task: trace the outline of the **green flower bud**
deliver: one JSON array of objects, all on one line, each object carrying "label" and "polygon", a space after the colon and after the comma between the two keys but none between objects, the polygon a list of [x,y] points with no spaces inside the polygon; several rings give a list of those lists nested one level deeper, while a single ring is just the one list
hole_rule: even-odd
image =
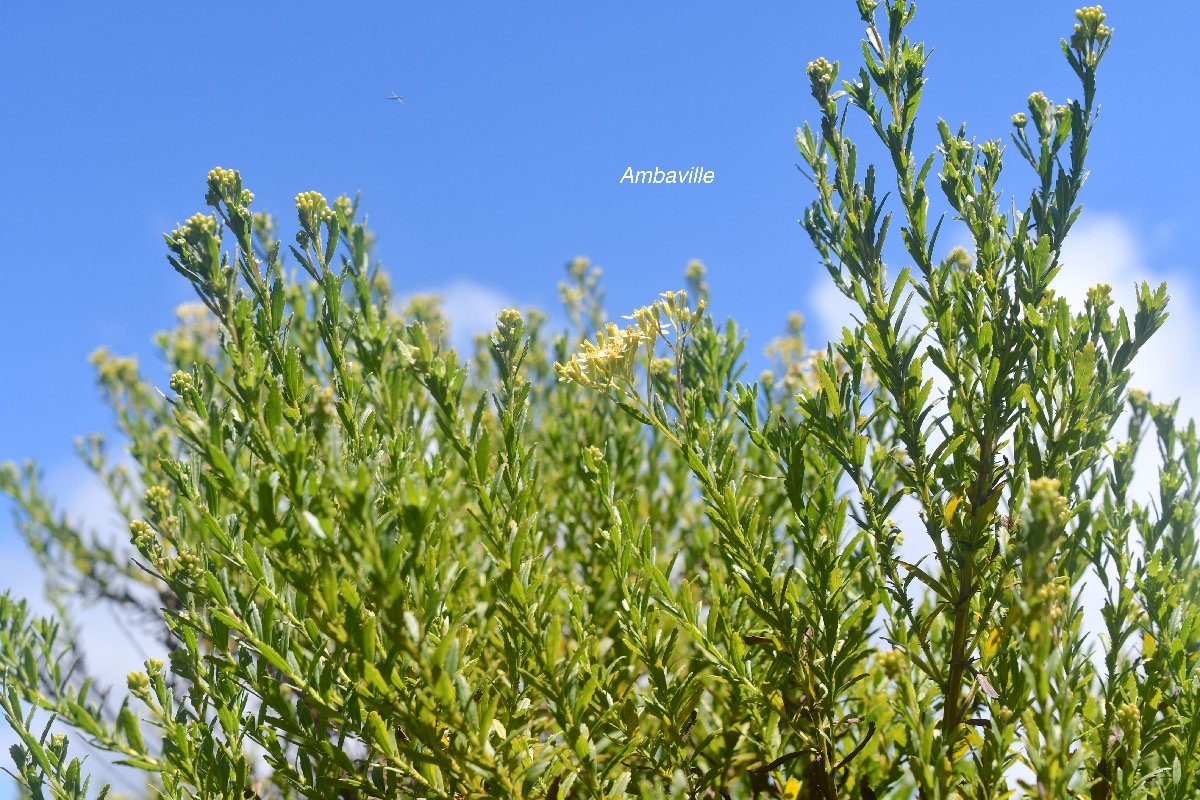
[{"label": "green flower bud", "polygon": [[130,692],[136,696],[140,697],[144,697],[149,694],[150,686],[150,678],[145,672],[137,671],[133,671],[127,674],[127,686]]},{"label": "green flower bud", "polygon": [[235,170],[222,168],[218,166],[209,171],[207,178],[207,189],[205,200],[208,205],[215,207],[222,201],[228,204],[237,204],[242,195],[242,190],[240,174]]},{"label": "green flower bud", "polygon": [[1069,516],[1070,510],[1067,499],[1059,493],[1060,484],[1058,480],[1046,477],[1041,477],[1030,482],[1029,489],[1029,506],[1034,518],[1056,525],[1063,524]]},{"label": "green flower bud", "polygon": [[160,485],[153,485],[148,488],[144,495],[143,501],[146,506],[152,508],[156,508],[166,504],[169,500],[170,495],[168,490],[164,487]]},{"label": "green flower bud", "polygon": [[334,211],[330,209],[326,200],[319,192],[311,191],[297,194],[295,198],[295,204],[302,233],[310,239],[315,237],[322,223],[334,219]]},{"label": "green flower bud", "polygon": [[1041,132],[1043,122],[1049,118],[1054,112],[1054,104],[1041,92],[1034,92],[1028,98],[1028,108],[1035,124]]},{"label": "green flower bud", "polygon": [[492,345],[502,351],[508,351],[515,352],[519,347],[524,325],[521,313],[515,309],[503,309],[498,316],[498,324],[496,332],[492,334],[491,339]]},{"label": "green flower bud", "polygon": [[807,74],[809,78],[813,97],[824,107],[830,101],[830,91],[837,76],[837,65],[831,63],[824,58],[819,58],[807,64]]},{"label": "green flower bud", "polygon": [[1121,704],[1114,714],[1124,738],[1132,742],[1140,741],[1140,730],[1142,718],[1142,713],[1139,707],[1131,703],[1127,702]]},{"label": "green flower bud", "polygon": [[650,363],[649,368],[651,373],[655,375],[666,375],[670,373],[674,366],[674,362],[670,358],[662,357],[656,357]]},{"label": "green flower bud", "polygon": [[1100,5],[1082,8],[1075,11],[1075,15],[1081,25],[1089,29],[1095,29],[1106,19],[1106,15],[1103,11]]},{"label": "green flower bud", "polygon": [[175,568],[173,572],[173,577],[194,583],[199,581],[203,576],[204,570],[201,558],[196,553],[184,551],[175,560]]},{"label": "green flower bud", "polygon": [[889,679],[896,679],[906,667],[907,661],[904,653],[898,650],[890,650],[878,654],[875,661]]},{"label": "green flower bud", "polygon": [[206,252],[210,241],[216,237],[218,226],[215,216],[197,213],[171,231],[167,238],[169,248],[177,255],[184,258],[201,255]]},{"label": "green flower bud", "polygon": [[191,391],[195,388],[194,380],[190,373],[182,371],[176,371],[169,380],[169,385],[172,390],[181,395]]},{"label": "green flower bud", "polygon": [[1112,287],[1108,284],[1099,284],[1088,289],[1087,294],[1087,303],[1096,307],[1106,307],[1111,305],[1115,302],[1111,296]]},{"label": "green flower bud", "polygon": [[1093,42],[1107,42],[1112,37],[1112,29],[1102,23],[1107,18],[1100,6],[1081,8],[1074,13],[1079,21],[1074,28],[1074,32],[1071,38],[1071,47],[1079,53],[1087,53],[1090,59],[1098,55],[1092,46]]},{"label": "green flower bud", "polygon": [[131,536],[131,543],[141,551],[145,551],[151,548],[155,543],[155,538],[153,530],[148,523],[142,520],[134,520],[129,524],[129,528]]}]

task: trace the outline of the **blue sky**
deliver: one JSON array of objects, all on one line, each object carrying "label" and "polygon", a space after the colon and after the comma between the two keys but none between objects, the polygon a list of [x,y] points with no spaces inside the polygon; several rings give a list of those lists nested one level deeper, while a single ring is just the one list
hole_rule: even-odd
[{"label": "blue sky", "polygon": [[[139,357],[151,375],[161,377],[150,337],[172,324],[174,307],[190,299],[188,287],[165,262],[161,234],[203,207],[205,172],[217,165],[239,169],[259,208],[275,211],[284,231],[293,230],[292,196],[313,188],[330,197],[359,191],[397,292],[441,291],[465,327],[482,326],[502,304],[554,308],[565,261],[584,254],[605,269],[610,314],[621,315],[682,284],[682,268],[695,257],[709,266],[714,314],[738,319],[757,354],[795,309],[807,315],[814,345],[829,336],[844,314],[797,221],[810,197],[792,138],[796,127],[814,116],[803,67],[817,56],[843,60],[843,76],[856,72],[862,27],[852,2],[755,3],[752,15],[729,3],[511,4],[247,4],[16,4],[7,10],[0,90],[0,211],[7,247],[0,271],[7,303],[0,317],[0,460],[37,458],[69,508],[107,524],[102,503],[72,458],[74,436],[113,428],[85,357],[99,345]],[[1195,3],[1106,5],[1116,37],[1100,78],[1101,120],[1093,141],[1083,220],[1071,248],[1064,291],[1109,279],[1126,298],[1133,281],[1170,279],[1177,302],[1157,355],[1148,356],[1145,384],[1165,393],[1188,394],[1193,378],[1175,360],[1197,335],[1197,256],[1189,238],[1198,214],[1193,136],[1198,124],[1192,73],[1200,10]],[[1038,89],[1057,102],[1080,94],[1057,45],[1072,29],[1075,0],[1014,0],[1004,3],[925,0],[910,35],[935,46],[921,124],[927,148],[939,115],[982,138],[1008,137],[1010,116]],[[628,186],[618,181],[627,167],[636,169],[705,167],[716,174],[711,186]],[[0,586],[33,587],[4,503],[0,501]],[[1009,186],[1022,189],[1028,177],[1011,154]]]}]

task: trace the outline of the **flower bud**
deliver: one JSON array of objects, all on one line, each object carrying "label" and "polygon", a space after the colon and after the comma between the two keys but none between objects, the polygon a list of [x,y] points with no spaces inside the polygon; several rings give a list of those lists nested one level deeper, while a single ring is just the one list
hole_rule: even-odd
[{"label": "flower bud", "polygon": [[141,697],[148,695],[150,687],[150,678],[145,672],[137,671],[133,671],[127,674],[127,686],[130,692],[136,696]]},{"label": "flower bud", "polygon": [[809,78],[813,97],[824,107],[830,101],[830,90],[837,76],[837,65],[831,63],[824,58],[819,58],[807,64],[807,74]]},{"label": "flower bud", "polygon": [[195,388],[194,379],[189,373],[182,371],[176,371],[169,380],[169,386],[172,390],[181,395],[191,391]]}]

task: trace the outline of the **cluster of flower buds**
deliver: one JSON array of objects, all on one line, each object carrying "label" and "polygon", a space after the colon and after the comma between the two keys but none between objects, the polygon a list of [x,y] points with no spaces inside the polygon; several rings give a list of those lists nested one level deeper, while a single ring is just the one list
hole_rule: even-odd
[{"label": "cluster of flower buds", "polygon": [[143,499],[144,505],[149,508],[159,509],[166,506],[170,500],[170,493],[165,486],[155,484],[146,489]]},{"label": "cluster of flower buds", "polygon": [[893,649],[879,653],[876,657],[876,663],[889,679],[894,679],[899,676],[906,667],[907,661],[905,654],[902,651]]},{"label": "cluster of flower buds", "polygon": [[1048,523],[1052,525],[1063,525],[1070,516],[1070,507],[1067,499],[1060,494],[1060,481],[1044,476],[1031,481],[1029,485],[1029,508],[1034,518]]},{"label": "cluster of flower buds", "polygon": [[133,671],[128,673],[126,681],[129,692],[152,707],[157,706],[158,702],[154,694],[165,688],[162,676],[164,662],[154,657],[144,661],[145,671]]},{"label": "cluster of flower buds", "polygon": [[205,198],[207,204],[215,208],[223,202],[228,208],[243,208],[250,205],[255,197],[251,192],[243,188],[241,176],[239,172],[235,170],[216,167],[209,171],[207,178],[207,190]]},{"label": "cluster of flower buds", "polygon": [[143,520],[135,520],[130,523],[129,528],[131,536],[131,542],[138,551],[156,565],[160,562],[163,556],[163,549],[154,531],[148,523]]},{"label": "cluster of flower buds", "polygon": [[1070,586],[1059,580],[1041,586],[1036,595],[1036,600],[1043,612],[1042,617],[1055,624],[1064,616],[1065,608],[1069,605],[1071,593]]},{"label": "cluster of flower buds", "polygon": [[837,78],[838,68],[836,63],[831,63],[823,57],[810,62],[807,66],[807,73],[810,83],[812,95],[817,102],[827,113],[836,114],[836,107],[832,106],[837,97],[830,92]]},{"label": "cluster of flower buds", "polygon": [[1115,301],[1111,295],[1112,287],[1110,284],[1102,283],[1089,288],[1087,292],[1087,304],[1095,308],[1106,307],[1113,305]]},{"label": "cluster of flower buds", "polygon": [[1133,703],[1125,702],[1120,705],[1114,714],[1121,731],[1127,740],[1135,740],[1140,730],[1142,715],[1141,709]]},{"label": "cluster of flower buds", "polygon": [[168,248],[179,257],[185,266],[190,266],[190,262],[204,259],[215,240],[219,246],[218,227],[216,216],[197,213],[173,230],[167,237]]},{"label": "cluster of flower buds", "polygon": [[707,269],[701,261],[693,259],[686,265],[684,276],[688,284],[701,300],[706,299],[710,294],[708,285],[705,279],[707,273]]},{"label": "cluster of flower buds", "polygon": [[191,391],[195,388],[195,382],[193,376],[189,373],[180,370],[175,372],[169,379],[169,385],[172,390],[178,394],[183,395]]},{"label": "cluster of flower buds", "polygon": [[1040,138],[1045,141],[1053,139],[1060,128],[1069,123],[1070,109],[1067,105],[1056,105],[1041,92],[1035,92],[1029,96],[1027,101],[1030,114]]},{"label": "cluster of flower buds", "polygon": [[498,316],[498,323],[496,332],[492,334],[492,343],[499,348],[506,348],[519,345],[524,326],[522,315],[518,310],[509,308],[501,311]]},{"label": "cluster of flower buds", "polygon": [[591,261],[585,257],[578,257],[567,263],[567,272],[569,280],[560,282],[558,287],[560,299],[568,318],[576,325],[582,325],[585,319],[593,319],[598,315],[602,300],[602,292],[600,288],[600,280],[603,274],[600,268],[592,265]]},{"label": "cluster of flower buds", "polygon": [[356,203],[345,195],[341,195],[334,200],[333,209],[341,221],[348,223],[354,218],[356,211]]},{"label": "cluster of flower buds", "polygon": [[334,210],[330,208],[325,198],[319,192],[310,191],[297,194],[295,198],[298,219],[301,229],[297,234],[297,241],[302,247],[306,247],[310,241],[315,241],[319,236],[320,227],[324,224],[333,221],[336,217]]},{"label": "cluster of flower buds", "polygon": [[1106,17],[1100,5],[1079,9],[1075,13],[1078,22],[1075,26],[1070,42],[1071,47],[1075,50],[1086,55],[1090,55],[1096,43],[1104,45],[1111,39],[1112,29],[1103,24]]}]

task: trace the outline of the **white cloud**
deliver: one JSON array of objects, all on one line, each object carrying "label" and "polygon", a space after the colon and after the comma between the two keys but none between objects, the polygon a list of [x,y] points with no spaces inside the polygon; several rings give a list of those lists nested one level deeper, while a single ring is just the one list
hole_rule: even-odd
[{"label": "white cloud", "polygon": [[397,299],[393,304],[398,308],[403,307],[414,295],[436,295],[442,299],[442,311],[450,324],[450,343],[464,356],[473,352],[474,340],[477,335],[489,332],[495,328],[498,313],[505,308],[518,307],[516,301],[502,291],[465,279],[457,279],[443,286],[428,288]]},{"label": "white cloud", "polygon": [[831,277],[822,269],[814,292],[813,315],[814,329],[808,337],[810,347],[819,350],[826,341],[835,341],[840,339],[842,327],[853,327],[855,319],[862,319],[862,313],[855,302],[846,297],[835,285]]},{"label": "white cloud", "polygon": [[[1157,402],[1181,401],[1177,424],[1200,417],[1200,370],[1188,368],[1187,359],[1200,342],[1200,288],[1190,276],[1196,274],[1195,267],[1170,270],[1153,263],[1150,238],[1117,214],[1098,214],[1083,217],[1066,240],[1062,256],[1063,267],[1052,285],[1076,309],[1082,308],[1088,288],[1101,283],[1111,284],[1113,297],[1132,322],[1136,307],[1135,286],[1145,282],[1153,288],[1166,280],[1170,297],[1168,320],[1136,357],[1130,386],[1150,392]],[[856,305],[842,295],[823,274],[814,293],[814,344],[826,338],[838,338],[843,325],[853,325],[852,316],[861,316]],[[1131,497],[1143,503],[1154,495],[1157,484],[1158,452],[1151,429],[1147,431],[1137,460]],[[916,503],[906,498],[896,510],[896,517],[907,538],[901,554],[912,561],[929,552],[932,545],[924,534]],[[1086,609],[1085,628],[1093,632],[1103,629],[1099,610],[1104,601],[1099,583],[1093,576],[1088,579],[1083,600]],[[945,390],[945,380],[931,365],[925,373],[935,381],[935,394]],[[1113,429],[1118,441],[1126,436],[1123,419]],[[909,322],[916,326],[924,321],[914,306]]]},{"label": "white cloud", "polygon": [[[1191,277],[1195,269],[1168,269],[1151,265],[1148,240],[1119,214],[1085,216],[1075,227],[1064,244],[1061,269],[1052,286],[1077,309],[1082,308],[1088,288],[1104,282],[1113,287],[1112,296],[1132,322],[1136,307],[1135,286],[1145,282],[1154,288],[1166,280],[1170,297],[1168,320],[1141,351],[1134,363],[1131,387],[1149,391],[1157,402],[1181,401],[1178,419],[1182,425],[1188,418],[1200,418],[1200,370],[1183,368],[1184,355],[1194,350],[1200,338],[1200,288]],[[843,326],[853,324],[852,316],[862,316],[855,304],[840,293],[824,274],[814,292],[814,344],[827,338],[837,339]],[[910,311],[909,324],[918,325],[924,321],[915,305]],[[928,372],[938,384],[939,377],[931,367]]]},{"label": "white cloud", "polygon": [[1200,300],[1197,296],[1197,287],[1188,275],[1195,273],[1150,266],[1147,241],[1128,222],[1118,215],[1097,215],[1081,221],[1067,238],[1063,251],[1063,267],[1053,286],[1075,306],[1081,306],[1088,288],[1099,283],[1111,284],[1116,303],[1125,309],[1131,323],[1136,310],[1135,287],[1145,281],[1153,288],[1166,280],[1170,297],[1168,320],[1139,354],[1134,363],[1131,386],[1151,392],[1157,402],[1170,402],[1180,398],[1179,423],[1200,416],[1200,371],[1186,368],[1187,354],[1193,351],[1200,340]]},{"label": "white cloud", "polygon": [[[1151,267],[1148,241],[1120,215],[1096,215],[1080,222],[1064,242],[1063,267],[1053,285],[1074,307],[1081,307],[1089,287],[1102,283],[1110,284],[1117,305],[1124,308],[1131,324],[1136,310],[1135,287],[1145,282],[1153,289],[1166,280],[1170,297],[1168,319],[1135,358],[1130,386],[1148,391],[1158,403],[1180,401],[1177,425],[1200,416],[1200,371],[1185,368],[1186,357],[1200,339],[1200,310],[1195,285],[1180,271]],[[1152,425],[1144,434],[1143,443],[1135,462],[1135,474],[1129,497],[1144,504],[1157,495],[1159,459]],[[1084,590],[1085,630],[1098,631],[1104,629],[1100,612],[1104,599],[1099,581],[1091,579]],[[1124,417],[1113,430],[1118,439],[1125,438],[1126,424]]]}]

